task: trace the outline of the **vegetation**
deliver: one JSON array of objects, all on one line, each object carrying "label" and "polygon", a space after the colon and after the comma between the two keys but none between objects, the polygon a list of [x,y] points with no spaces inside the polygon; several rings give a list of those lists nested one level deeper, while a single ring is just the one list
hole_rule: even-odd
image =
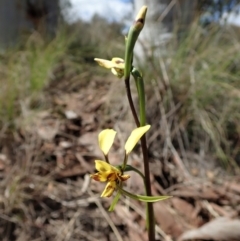
[{"label": "vegetation", "polygon": [[[64,155],[69,155],[70,160],[79,149],[78,140],[80,133],[75,120],[65,120],[65,126],[60,128],[60,133],[53,142],[38,140],[34,134],[25,132],[16,122],[24,118],[25,109],[36,111],[36,117],[38,109],[46,109],[57,117],[62,117],[62,106],[49,108],[51,104],[56,103],[53,97],[50,102],[48,93],[56,90],[57,83],[64,83],[64,92],[70,89],[75,93],[81,92],[76,83],[88,83],[100,76],[101,80],[91,87],[95,92],[87,97],[92,98],[96,97],[95,102],[102,101],[102,96],[98,97],[105,80],[110,78],[105,71],[97,67],[93,60],[95,56],[110,59],[114,56],[124,57],[124,38],[121,33],[122,26],[117,24],[108,25],[105,21],[96,17],[92,23],[78,23],[72,26],[65,27],[61,29],[53,40],[47,40],[34,32],[26,41],[15,48],[7,50],[0,55],[0,155],[1,180],[0,189],[0,225],[7,230],[0,229],[0,234],[8,240],[13,240],[21,234],[21,230],[30,235],[22,240],[33,240],[40,237],[33,236],[46,224],[49,230],[41,230],[42,240],[71,240],[62,238],[61,234],[73,226],[67,226],[59,232],[58,220],[71,220],[71,224],[76,222],[75,216],[80,213],[71,210],[75,204],[66,201],[79,198],[82,194],[79,190],[79,180],[70,179],[65,176],[59,182],[53,162],[63,165],[54,150],[65,137],[67,141],[62,144],[67,145],[69,140],[74,142],[72,150],[63,151]],[[239,49],[240,31],[237,27],[210,25],[206,28],[193,24],[190,30],[181,37],[176,33],[164,47],[165,51],[159,56],[152,55],[144,65],[144,78],[146,83],[148,107],[147,112],[147,122],[152,125],[153,136],[158,140],[157,144],[150,144],[150,154],[159,160],[171,159],[165,147],[173,153],[179,153],[180,158],[184,161],[194,162],[196,154],[204,167],[205,163],[216,162],[233,173],[238,171],[240,156],[240,108],[239,104],[240,92],[240,54]],[[96,124],[82,123],[78,121],[87,131],[97,129]],[[86,220],[87,229],[95,221],[101,224],[101,220]],[[2,167],[2,161],[5,157],[8,163],[10,167]],[[92,212],[91,200],[95,200],[90,192],[91,199],[88,204],[90,207],[87,211]],[[73,232],[84,232],[79,225]],[[100,110],[95,106],[90,114]],[[117,97],[121,91],[114,91]],[[87,100],[83,107],[89,107]],[[77,133],[73,138],[69,133]],[[91,240],[90,233],[85,234]],[[49,237],[44,233],[49,231]],[[123,110],[125,106],[121,101]],[[63,91],[56,94],[62,95]],[[81,157],[77,162],[82,162]],[[70,215],[65,213],[70,210]],[[106,118],[112,124],[111,119]],[[88,155],[86,159],[91,161]],[[99,119],[95,122],[101,123]],[[61,134],[66,131],[65,135]]]},{"label": "vegetation", "polygon": [[[234,160],[239,159],[239,128],[240,108],[239,110],[240,85],[239,78],[240,70],[239,66],[240,54],[238,50],[239,44],[240,33],[238,28],[230,26],[219,26],[213,25],[205,29],[197,25],[193,25],[189,32],[179,41],[177,36],[170,41],[166,53],[159,58],[151,58],[151,66],[150,77],[161,85],[165,87],[159,92],[163,92],[163,100],[166,113],[173,112],[178,121],[171,126],[171,137],[175,140],[178,147],[182,146],[177,139],[178,132],[175,129],[180,129],[184,148],[196,152],[211,153],[220,160],[225,165],[230,163],[234,166]],[[160,85],[156,82],[155,87]],[[170,117],[169,121],[174,118]]]},{"label": "vegetation", "polygon": [[[120,37],[121,25],[113,24],[109,27],[106,21],[100,18],[94,17],[92,25],[85,23],[78,23],[72,26],[61,27],[55,37],[51,40],[35,32],[16,47],[12,49],[9,49],[0,55],[0,81],[1,85],[0,96],[0,122],[11,122],[16,116],[20,114],[20,106],[22,101],[27,97],[31,99],[36,98],[36,94],[42,91],[50,82],[63,77],[63,73],[58,69],[62,64],[66,70],[64,74],[69,75],[70,71],[78,73],[85,71],[90,72],[90,69],[86,69],[89,64],[93,63],[93,58],[103,53],[111,56],[113,47],[116,43],[116,50],[123,48],[119,43]],[[112,38],[114,43],[106,43],[106,38]],[[98,45],[104,46],[99,51]],[[71,81],[69,79],[65,81]]]},{"label": "vegetation", "polygon": [[[171,96],[169,96],[169,90],[162,96],[168,113],[172,111],[169,101],[182,106],[175,113],[184,132],[184,147],[200,152],[201,147],[210,142],[205,152],[214,152],[219,159],[226,161],[238,160],[240,154],[238,146],[239,140],[239,95],[240,91],[239,76],[239,64],[240,54],[238,50],[239,46],[240,31],[235,27],[214,25],[204,29],[194,24],[180,41],[177,34],[167,44],[167,49],[161,57],[152,56],[144,73],[150,79],[161,82],[156,85],[161,84],[171,90]],[[79,73],[84,71],[93,72],[104,75],[104,71],[98,68],[90,68],[94,57],[101,56],[108,58],[112,56],[119,56],[123,57],[124,45],[121,35],[121,25],[113,24],[110,28],[104,20],[96,17],[91,24],[78,23],[71,27],[61,29],[53,40],[49,41],[40,36],[35,32],[28,38],[26,42],[13,49],[8,50],[0,56],[0,81],[1,85],[0,100],[0,120],[3,125],[12,120],[21,113],[20,106],[23,100],[36,98],[36,93],[41,92],[48,83],[71,72]],[[65,73],[59,72],[59,65],[65,65]],[[105,41],[111,39],[110,43]]]}]

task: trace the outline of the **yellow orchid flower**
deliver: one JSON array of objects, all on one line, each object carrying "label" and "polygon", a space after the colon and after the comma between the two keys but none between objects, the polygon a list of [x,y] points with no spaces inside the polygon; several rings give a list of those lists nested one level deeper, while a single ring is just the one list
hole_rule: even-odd
[{"label": "yellow orchid flower", "polygon": [[111,69],[112,73],[118,77],[120,78],[123,77],[124,73],[125,63],[124,65],[124,60],[120,58],[116,57],[113,57],[111,61],[103,59],[98,58],[94,58],[95,61],[101,66],[108,69]]},{"label": "yellow orchid flower", "polygon": [[[99,133],[98,140],[100,149],[101,149],[105,156],[106,155],[107,155],[113,143],[115,136],[117,132],[112,129],[105,129]],[[126,154],[127,156],[133,149],[142,136],[149,130],[151,126],[149,125],[144,125],[146,126],[139,127],[133,130],[126,142],[125,144],[125,148]]]},{"label": "yellow orchid flower", "polygon": [[[101,196],[102,197],[110,197],[113,193],[117,186],[121,186],[122,182],[126,180],[131,177],[128,175],[123,175],[123,171],[113,166],[108,163],[108,153],[113,143],[117,131],[110,129],[105,129],[99,133],[98,139],[100,148],[105,156],[106,161],[99,160],[95,160],[95,167],[98,172],[90,176],[96,181],[104,182],[108,182]],[[133,149],[142,136],[150,129],[150,125],[145,126],[134,129],[126,142],[125,147],[125,157],[127,158],[129,154]]]},{"label": "yellow orchid flower", "polygon": [[95,167],[98,172],[94,174],[90,175],[92,176],[90,177],[96,181],[105,182],[107,182],[107,184],[102,194],[101,193],[101,197],[110,197],[113,193],[117,185],[117,184],[121,184],[121,183],[131,177],[128,175],[124,175],[120,170],[104,161],[100,160],[95,160]]}]

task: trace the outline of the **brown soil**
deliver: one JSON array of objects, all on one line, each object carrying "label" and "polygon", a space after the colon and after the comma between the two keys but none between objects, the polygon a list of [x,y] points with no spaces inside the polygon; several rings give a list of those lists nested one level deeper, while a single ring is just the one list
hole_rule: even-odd
[{"label": "brown soil", "polygon": [[[49,104],[44,110],[34,111],[29,108],[16,122],[18,127],[16,131],[12,132],[2,129],[0,139],[0,236],[2,241],[44,241],[48,240],[63,241],[87,240],[92,241],[147,241],[145,222],[144,204],[124,197],[119,202],[114,212],[107,211],[112,199],[99,197],[105,185],[90,180],[89,173],[94,173],[94,159],[103,159],[97,141],[97,135],[102,128],[113,128],[118,131],[118,137],[111,151],[110,161],[114,164],[120,164],[122,160],[124,142],[134,125],[128,110],[127,100],[124,96],[124,87],[122,81],[114,82],[110,79],[94,79],[76,84],[69,83],[65,80],[53,83],[44,92],[44,102]],[[239,226],[240,206],[240,177],[229,177],[223,172],[219,175],[214,168],[207,169],[199,164],[194,166],[185,161],[174,146],[169,144],[168,150],[158,150],[158,145],[150,144],[150,161],[153,195],[172,195],[171,199],[154,204],[156,220],[156,234],[157,240],[169,241],[174,240],[240,240]],[[143,194],[143,184],[138,175],[132,173],[126,188],[138,194]],[[130,158],[131,165],[143,169],[139,147]],[[153,129],[148,136],[151,144],[158,141],[157,131]],[[194,160],[200,159],[195,153],[186,152],[187,156]]]}]

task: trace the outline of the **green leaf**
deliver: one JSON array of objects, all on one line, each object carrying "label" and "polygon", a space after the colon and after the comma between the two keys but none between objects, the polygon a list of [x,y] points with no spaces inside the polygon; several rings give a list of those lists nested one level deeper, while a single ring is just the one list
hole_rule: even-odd
[{"label": "green leaf", "polygon": [[111,204],[111,205],[108,210],[110,212],[114,211],[116,205],[121,195],[121,190],[118,190],[118,191]]},{"label": "green leaf", "polygon": [[130,193],[123,189],[119,187],[120,191],[121,189],[122,194],[123,194],[133,199],[144,202],[155,202],[165,200],[169,198],[171,198],[171,196],[149,196],[137,195]]}]

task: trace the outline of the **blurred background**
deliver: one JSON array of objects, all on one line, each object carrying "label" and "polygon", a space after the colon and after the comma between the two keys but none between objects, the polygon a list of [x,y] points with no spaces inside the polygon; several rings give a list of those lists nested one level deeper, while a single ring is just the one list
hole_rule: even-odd
[{"label": "blurred background", "polygon": [[[120,241],[147,240],[144,219],[143,204],[123,197],[112,214],[106,211],[112,199],[98,199],[105,185],[89,181],[89,173],[94,173],[94,159],[103,159],[97,143],[98,133],[104,128],[114,128],[119,133],[111,153],[111,163],[116,165],[122,162],[122,149],[125,141],[134,126],[125,95],[124,84],[94,62],[95,57],[106,59],[117,57],[124,58],[124,38],[142,5],[148,5],[147,20],[135,48],[134,65],[140,69],[145,78],[148,122],[152,126],[148,136],[153,195],[172,195],[173,199],[155,204],[156,228],[156,240],[240,240],[239,226],[240,202],[239,168],[240,164],[240,41],[240,1],[234,0],[132,0],[0,0],[0,236],[2,241],[75,240],[104,241],[115,240]],[[126,188],[132,192],[143,194],[144,189],[140,178],[132,173]],[[137,147],[129,162],[142,170],[141,151]],[[133,85],[133,97],[137,108],[136,92]]]}]

